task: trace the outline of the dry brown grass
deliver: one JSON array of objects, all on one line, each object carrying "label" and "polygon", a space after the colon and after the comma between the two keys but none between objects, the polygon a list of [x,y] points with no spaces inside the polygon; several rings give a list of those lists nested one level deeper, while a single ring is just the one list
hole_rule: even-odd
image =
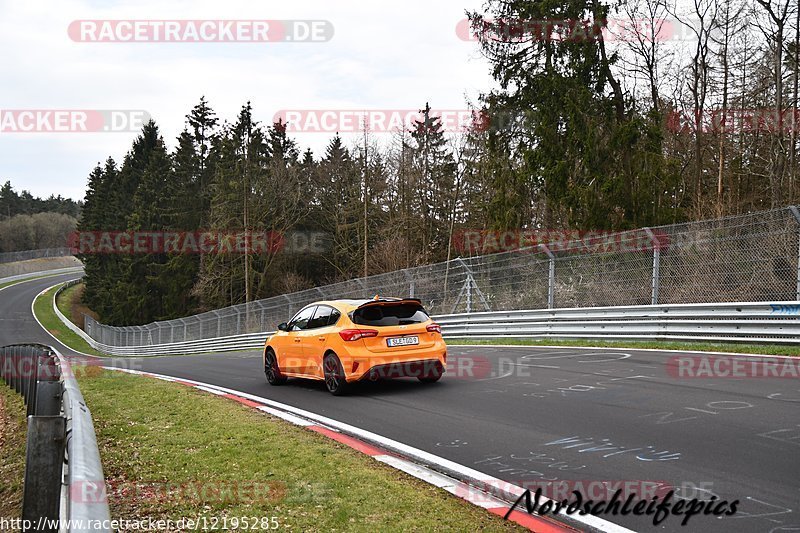
[{"label": "dry brown grass", "polygon": [[0,379],[0,481],[0,517],[17,518],[21,516],[26,439],[26,426],[25,409],[21,397],[6,386],[4,382]]}]

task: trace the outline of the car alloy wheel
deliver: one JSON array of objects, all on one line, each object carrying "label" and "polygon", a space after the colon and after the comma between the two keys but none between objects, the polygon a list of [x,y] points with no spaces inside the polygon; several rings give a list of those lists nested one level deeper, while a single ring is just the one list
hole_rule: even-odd
[{"label": "car alloy wheel", "polygon": [[347,383],[345,378],[343,369],[341,363],[336,355],[332,353],[330,353],[325,356],[323,364],[324,377],[326,386],[329,392],[337,396],[343,394],[347,387]]},{"label": "car alloy wheel", "polygon": [[267,381],[270,385],[280,385],[286,382],[286,378],[281,375],[274,352],[270,349],[266,351],[265,360],[265,374]]}]

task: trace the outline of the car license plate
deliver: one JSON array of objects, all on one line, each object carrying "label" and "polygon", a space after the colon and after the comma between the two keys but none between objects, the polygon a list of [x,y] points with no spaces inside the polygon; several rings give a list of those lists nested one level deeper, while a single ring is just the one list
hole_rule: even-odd
[{"label": "car license plate", "polygon": [[408,346],[415,345],[419,344],[419,336],[405,336],[407,337],[388,338],[387,343],[388,347]]}]

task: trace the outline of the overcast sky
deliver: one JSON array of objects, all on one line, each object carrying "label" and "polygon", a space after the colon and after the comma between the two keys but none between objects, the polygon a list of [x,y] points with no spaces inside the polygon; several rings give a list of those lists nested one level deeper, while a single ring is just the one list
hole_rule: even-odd
[{"label": "overcast sky", "polygon": [[[204,94],[221,119],[233,120],[242,104],[251,100],[257,120],[268,124],[279,109],[416,109],[428,102],[437,109],[460,109],[492,85],[487,64],[477,51],[477,44],[459,39],[455,28],[467,9],[479,9],[481,0],[407,0],[390,4],[376,1],[333,2],[329,0],[256,1],[250,0],[138,0],[134,1],[88,0],[0,0],[0,110],[145,110],[156,120],[169,147],[175,147],[175,138],[183,128],[185,115]],[[16,190],[26,189],[38,196],[58,194],[81,200],[91,167],[110,155],[120,162],[136,133],[21,133],[2,131],[0,135],[0,183],[10,179]],[[73,20],[253,19],[282,20],[309,19],[330,21],[336,33],[328,43],[92,43],[73,41],[67,31]],[[311,147],[318,157],[332,135],[324,133],[295,134],[302,148]]]}]

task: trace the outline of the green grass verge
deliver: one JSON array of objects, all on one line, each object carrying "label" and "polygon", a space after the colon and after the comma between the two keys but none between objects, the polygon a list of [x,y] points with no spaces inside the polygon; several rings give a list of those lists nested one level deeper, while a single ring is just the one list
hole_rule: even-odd
[{"label": "green grass verge", "polygon": [[4,381],[0,378],[0,480],[0,517],[15,518],[21,516],[24,471],[26,448],[26,413],[22,398],[11,389],[7,387]]},{"label": "green grass verge", "polygon": [[724,343],[705,343],[662,341],[617,341],[544,339],[500,338],[502,339],[447,339],[446,343],[451,346],[466,345],[503,345],[528,346],[598,347],[672,350],[685,351],[709,351],[751,354],[800,356],[800,346],[768,345],[755,345]]},{"label": "green grass verge", "polygon": [[168,498],[135,492],[135,496],[121,498],[111,490],[111,516],[122,519],[199,517],[277,517],[281,530],[314,531],[514,531],[523,529],[428,484],[393,469],[325,437],[228,400],[173,383],[93,368],[79,376],[81,390],[92,413],[107,482],[111,487],[152,486],[168,482],[174,487],[228,487],[245,484],[270,484],[277,489],[272,498],[232,497],[226,502],[217,497],[203,498],[192,491],[176,490]]},{"label": "green grass verge", "polygon": [[91,355],[105,356],[105,354],[93,348],[82,338],[70,329],[59,318],[55,313],[53,306],[53,300],[54,294],[61,285],[58,285],[39,295],[34,302],[33,309],[36,318],[40,321],[44,328],[57,338],[61,342],[73,350]]},{"label": "green grass verge", "polygon": [[83,285],[81,284],[77,284],[69,287],[62,291],[56,298],[56,305],[60,312],[74,324],[78,325],[72,313],[72,309],[76,299],[80,297]]}]

